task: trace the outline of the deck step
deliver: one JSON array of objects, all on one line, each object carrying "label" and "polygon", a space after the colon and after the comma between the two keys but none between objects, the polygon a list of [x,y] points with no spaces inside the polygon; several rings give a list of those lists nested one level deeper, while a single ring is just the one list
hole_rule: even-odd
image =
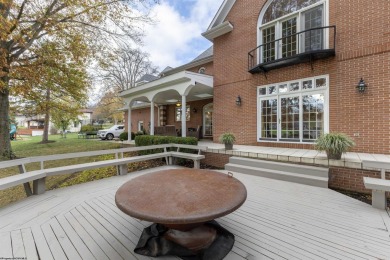
[{"label": "deck step", "polygon": [[308,166],[274,162],[244,158],[231,157],[228,164],[225,165],[225,169],[229,171],[252,175],[268,178],[291,182],[303,184],[313,186],[319,187],[328,188],[328,168],[323,168]]},{"label": "deck step", "polygon": [[254,159],[239,157],[232,157],[229,159],[229,163],[260,168],[273,170],[290,172],[292,173],[303,174],[311,176],[323,177],[328,178],[328,173],[329,169],[324,167],[319,167],[311,166],[296,164],[280,162],[270,161],[264,160]]}]

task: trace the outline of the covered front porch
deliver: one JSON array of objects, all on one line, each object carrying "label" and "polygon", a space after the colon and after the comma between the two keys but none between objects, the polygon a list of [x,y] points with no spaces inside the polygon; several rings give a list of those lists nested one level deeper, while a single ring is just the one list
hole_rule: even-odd
[{"label": "covered front porch", "polygon": [[[186,71],[182,71],[158,79],[124,91],[120,94],[126,104],[125,110],[126,114],[127,130],[134,132],[146,130],[151,135],[159,134],[155,127],[173,126],[179,136],[186,137],[189,131],[201,131],[201,136],[206,137],[212,137],[213,133],[212,128],[213,100],[213,77],[208,75]],[[131,135],[129,135],[129,141],[131,141]]]}]

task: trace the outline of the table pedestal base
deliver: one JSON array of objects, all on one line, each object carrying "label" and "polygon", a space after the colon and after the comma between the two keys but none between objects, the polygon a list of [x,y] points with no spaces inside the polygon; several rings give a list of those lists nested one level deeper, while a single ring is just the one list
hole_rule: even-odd
[{"label": "table pedestal base", "polygon": [[186,260],[219,260],[224,258],[230,251],[234,243],[234,235],[222,227],[215,221],[211,221],[187,231],[182,231],[174,229],[170,229],[160,224],[154,224],[144,229],[139,241],[134,251],[136,253],[148,256],[153,256],[174,255]]},{"label": "table pedestal base", "polygon": [[199,251],[203,249],[207,249],[214,241],[216,239],[217,233],[216,229],[208,225],[202,225],[191,230],[187,231],[182,231],[174,229],[169,229],[164,233],[164,238],[172,242],[190,250],[194,252]]}]

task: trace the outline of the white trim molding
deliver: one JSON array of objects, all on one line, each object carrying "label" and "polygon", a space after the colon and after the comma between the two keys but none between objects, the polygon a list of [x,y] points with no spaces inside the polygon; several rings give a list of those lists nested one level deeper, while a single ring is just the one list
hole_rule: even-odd
[{"label": "white trim molding", "polygon": [[235,4],[236,0],[224,0],[220,7],[209,26],[207,30],[208,31],[220,24],[224,22],[227,16],[234,4]]},{"label": "white trim molding", "polygon": [[202,32],[202,36],[211,41],[213,41],[213,39],[220,36],[232,31],[233,29],[233,25],[228,21],[226,21],[218,25],[203,33]]}]

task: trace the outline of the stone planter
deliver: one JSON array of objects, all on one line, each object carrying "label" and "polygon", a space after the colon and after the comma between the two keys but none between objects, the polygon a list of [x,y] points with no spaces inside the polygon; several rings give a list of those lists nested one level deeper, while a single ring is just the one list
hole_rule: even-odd
[{"label": "stone planter", "polygon": [[326,152],[328,159],[340,160],[342,155],[342,153],[335,153],[331,151],[326,151]]},{"label": "stone planter", "polygon": [[231,143],[225,143],[225,150],[233,150],[233,144]]}]

